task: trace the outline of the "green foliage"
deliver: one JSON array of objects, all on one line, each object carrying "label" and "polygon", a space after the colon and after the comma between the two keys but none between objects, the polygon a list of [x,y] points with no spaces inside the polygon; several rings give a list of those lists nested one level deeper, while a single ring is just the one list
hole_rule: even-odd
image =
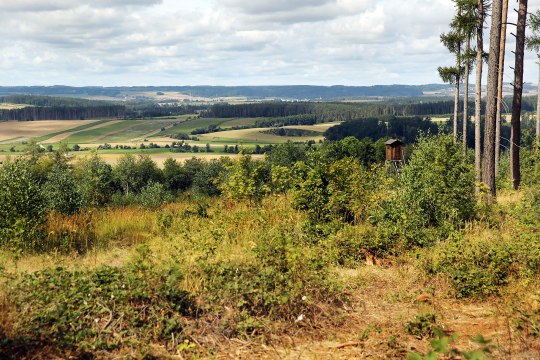
[{"label": "green foliage", "polygon": [[288,141],[288,142],[281,144],[272,147],[272,151],[267,155],[267,160],[271,165],[280,166],[290,167],[297,162],[304,161],[307,159],[306,153],[306,149],[305,145],[294,144],[293,142]]},{"label": "green foliage", "polygon": [[7,162],[0,167],[0,245],[15,248],[21,250],[26,249],[30,250],[33,249],[40,236],[41,227],[45,219],[45,203],[40,188],[33,175],[29,163],[21,160],[11,162]]},{"label": "green foliage", "polygon": [[224,178],[228,168],[232,165],[231,159],[227,157],[223,157],[219,159],[213,159],[206,163],[204,165],[201,169],[194,174],[192,183],[194,192],[199,195],[210,196],[219,196],[221,193],[220,185]]},{"label": "green foliage", "polygon": [[151,182],[163,182],[163,172],[158,168],[156,163],[147,155],[139,155],[137,158],[130,154],[126,154],[119,159],[117,164],[114,169],[114,175],[115,177],[122,187],[125,194],[132,192],[138,193]]},{"label": "green foliage", "polygon": [[432,251],[432,256],[428,258],[424,266],[427,272],[431,274],[443,273],[448,276],[458,298],[475,297],[482,297],[497,294],[501,286],[507,283],[513,260],[513,250],[511,244],[497,240],[478,239],[470,242],[463,239],[458,239],[442,243]]},{"label": "green foliage", "polygon": [[404,167],[400,183],[399,201],[403,215],[407,214],[410,219],[417,222],[421,226],[447,226],[454,228],[461,226],[466,221],[474,219],[476,201],[474,193],[474,174],[472,166],[468,163],[459,145],[454,144],[451,136],[447,135],[421,137],[407,165]]},{"label": "green foliage", "polygon": [[276,320],[281,319],[292,321],[312,320],[317,310],[316,302],[339,302],[338,289],[337,284],[333,282],[329,276],[328,264],[316,249],[304,245],[296,240],[288,230],[281,230],[277,229],[263,236],[253,250],[255,255],[254,261],[242,264],[231,262],[224,262],[212,263],[205,261],[199,261],[208,281],[206,285],[206,292],[221,308],[228,307],[238,310],[244,323],[238,325],[245,326],[245,320],[251,318],[251,323],[256,327],[252,317],[259,318],[263,317]]},{"label": "green foliage", "polygon": [[172,335],[182,340],[184,317],[194,315],[196,308],[190,294],[178,287],[184,275],[175,266],[161,270],[151,261],[147,250],[142,249],[138,258],[126,266],[117,268],[105,266],[85,271],[72,271],[61,268],[48,269],[29,274],[23,274],[11,279],[7,288],[10,305],[16,307],[18,314],[14,328],[10,331],[14,336],[0,344],[6,348],[24,345],[28,348],[52,345],[60,349],[69,349],[81,354],[87,351],[106,350],[128,346],[139,348],[150,342],[160,342],[169,341]]},{"label": "green foliage", "polygon": [[371,170],[366,170],[357,159],[347,157],[329,164],[322,162],[316,162],[311,166],[304,163],[297,163],[293,168],[296,177],[295,186],[292,192],[293,196],[293,206],[297,209],[305,211],[313,224],[328,222],[335,220],[346,222],[352,222],[367,218],[370,207],[375,206],[377,201],[377,189],[386,182],[380,177],[380,172],[375,169]]},{"label": "green foliage", "polygon": [[478,349],[470,352],[466,351],[463,351],[451,346],[457,340],[457,335],[455,334],[449,337],[441,335],[436,339],[431,340],[430,343],[432,350],[430,351],[424,356],[418,353],[409,353],[407,356],[407,360],[426,360],[449,359],[483,360],[487,360],[491,359],[490,355],[493,347],[491,344],[491,340],[486,339],[480,334],[471,340],[478,345]]},{"label": "green foliage", "polygon": [[445,239],[453,230],[461,228],[468,221],[473,220],[476,216],[476,200],[474,192],[474,174],[473,169],[463,154],[460,146],[453,143],[451,136],[447,135],[427,136],[419,138],[409,161],[403,168],[397,183],[396,194],[382,201],[382,207],[373,214],[373,220],[378,226],[378,231],[385,236],[399,239],[398,244],[405,249],[417,246],[431,246],[438,240]]},{"label": "green foliage", "polygon": [[112,167],[103,160],[95,153],[88,158],[83,159],[78,162],[75,167],[75,171],[79,188],[83,198],[83,202],[86,206],[93,207],[101,207],[109,202],[114,191],[114,185]]},{"label": "green foliage", "polygon": [[139,204],[147,208],[155,209],[163,205],[168,202],[172,201],[172,196],[165,189],[164,185],[160,183],[155,182],[151,182],[143,188],[138,196],[138,200]]},{"label": "green foliage", "polygon": [[42,189],[43,196],[46,202],[48,209],[54,211],[64,214],[72,214],[77,212],[83,207],[83,196],[80,191],[72,169],[66,166],[56,165],[48,175],[47,180]]},{"label": "green foliage", "polygon": [[238,200],[245,199],[259,201],[269,190],[266,184],[269,174],[263,162],[257,160],[253,160],[250,155],[241,155],[228,169],[229,173],[227,179],[222,185],[222,189],[225,195],[232,199]]},{"label": "green foliage", "polygon": [[532,149],[522,149],[520,152],[520,158],[522,178],[522,185],[528,187],[540,187],[540,142],[537,141]]},{"label": "green foliage", "polygon": [[407,321],[404,325],[406,333],[414,336],[420,339],[427,337],[433,337],[438,330],[437,325],[436,318],[435,314],[431,313],[417,314],[414,319],[410,321]]}]

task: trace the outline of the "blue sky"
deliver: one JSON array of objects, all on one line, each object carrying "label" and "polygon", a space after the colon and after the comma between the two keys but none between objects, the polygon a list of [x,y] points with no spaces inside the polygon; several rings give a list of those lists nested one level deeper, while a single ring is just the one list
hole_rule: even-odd
[{"label": "blue sky", "polygon": [[[437,66],[451,64],[453,59],[439,43],[439,33],[446,31],[453,12],[453,3],[449,0],[271,0],[92,0],[0,0],[0,85],[48,85],[61,84],[77,86],[94,85],[272,85],[299,84],[328,85],[420,84],[438,82]],[[537,82],[536,54],[527,53],[525,81]],[[511,53],[515,43],[509,42],[508,60],[512,62]],[[531,10],[538,9],[537,1],[530,1]],[[509,67],[504,81],[512,81]]]}]

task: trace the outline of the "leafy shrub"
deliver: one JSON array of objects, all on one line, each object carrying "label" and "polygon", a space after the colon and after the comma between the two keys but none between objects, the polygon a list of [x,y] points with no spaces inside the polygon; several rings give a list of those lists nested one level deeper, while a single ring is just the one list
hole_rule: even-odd
[{"label": "leafy shrub", "polygon": [[345,222],[352,222],[366,219],[372,207],[377,206],[379,199],[379,188],[385,185],[385,181],[380,176],[380,172],[376,169],[366,170],[357,159],[347,157],[329,164],[318,162],[314,164],[297,163],[293,169],[296,179],[293,191],[293,206],[297,209],[305,211],[312,223],[316,224],[335,220]]},{"label": "leafy shrub", "polygon": [[261,161],[254,160],[248,155],[242,155],[227,168],[229,172],[226,180],[222,185],[222,189],[226,196],[232,199],[238,200],[245,199],[259,201],[269,190],[266,184],[269,177],[268,172]]},{"label": "leafy shrub", "polygon": [[32,250],[40,237],[41,227],[45,220],[45,202],[39,187],[31,171],[30,164],[21,160],[11,162],[7,162],[0,167],[0,245],[21,249]]},{"label": "leafy shrub", "polygon": [[168,202],[172,201],[172,197],[165,189],[163,184],[159,183],[155,183],[151,182],[143,188],[141,192],[138,196],[138,203],[144,207],[154,209]]},{"label": "leafy shrub", "polygon": [[72,170],[66,166],[58,166],[57,164],[47,176],[47,180],[42,189],[43,196],[46,201],[48,209],[60,213],[69,215],[78,212],[83,205],[83,198]]},{"label": "leafy shrub", "polygon": [[368,224],[361,224],[359,225],[346,225],[335,234],[330,236],[327,241],[329,248],[329,252],[335,262],[340,265],[354,267],[371,255],[378,257],[384,257],[395,253],[397,248],[397,238],[385,234],[379,229]]},{"label": "leafy shrub", "polygon": [[[207,280],[206,289],[209,297],[221,307],[227,307],[237,310],[240,316],[239,322],[254,317],[258,319],[264,318],[293,321],[299,318],[308,320],[315,315],[318,310],[316,303],[321,302],[331,303],[340,301],[337,291],[337,285],[330,280],[327,263],[316,251],[296,243],[291,236],[285,232],[277,232],[265,236],[253,250],[255,254],[255,260],[251,262],[240,264],[232,262],[220,262],[216,263],[200,262]],[[245,321],[240,326],[246,326]]]},{"label": "leafy shrub", "polygon": [[423,313],[415,316],[414,320],[408,321],[405,324],[405,332],[418,338],[421,339],[425,337],[433,337],[438,330],[437,327],[436,317],[434,313]]},{"label": "leafy shrub", "polygon": [[126,266],[118,268],[103,266],[93,270],[79,271],[72,271],[61,268],[47,269],[31,274],[23,274],[11,279],[7,290],[10,305],[15,307],[18,314],[12,329],[7,329],[8,339],[0,344],[0,354],[13,351],[16,346],[29,349],[52,345],[58,349],[68,349],[80,354],[86,351],[105,350],[128,346],[139,347],[150,342],[165,342],[175,338],[182,339],[184,317],[194,316],[196,308],[190,294],[178,287],[184,275],[174,266],[159,271],[149,259],[147,250],[141,249],[139,258]]},{"label": "leafy shrub", "polygon": [[449,226],[453,228],[461,226],[464,222],[474,218],[476,201],[474,193],[475,182],[473,168],[467,161],[459,144],[454,144],[452,137],[448,135],[441,135],[437,136],[428,136],[420,138],[407,165],[403,168],[403,172],[400,181],[400,206],[401,215],[424,227]]},{"label": "leafy shrub", "polygon": [[453,143],[452,137],[447,135],[421,137],[415,147],[409,162],[403,168],[402,173],[397,182],[397,189],[394,196],[387,197],[381,201],[382,206],[373,213],[373,221],[377,224],[379,233],[393,239],[397,238],[396,243],[403,249],[431,246],[439,240],[445,239],[456,229],[462,228],[465,222],[473,220],[476,216],[476,200],[474,192],[475,183],[473,169],[463,154],[461,147]]},{"label": "leafy shrub", "polygon": [[443,273],[448,277],[456,292],[457,298],[476,297],[483,297],[499,293],[500,287],[507,283],[512,269],[512,264],[515,258],[515,250],[510,243],[505,242],[500,239],[493,240],[487,239],[478,239],[471,241],[459,238],[459,239],[445,242],[434,248],[431,255],[423,266],[429,274]]},{"label": "leafy shrub", "polygon": [[76,175],[79,190],[82,196],[85,206],[96,207],[103,206],[109,202],[115,189],[115,185],[113,179],[112,167],[103,160],[95,153],[88,158],[80,160],[75,166],[74,170]]}]

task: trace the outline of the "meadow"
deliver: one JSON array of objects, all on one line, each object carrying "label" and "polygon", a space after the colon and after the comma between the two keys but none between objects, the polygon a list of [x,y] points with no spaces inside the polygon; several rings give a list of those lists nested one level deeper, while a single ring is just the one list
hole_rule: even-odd
[{"label": "meadow", "polygon": [[538,152],[531,148],[523,152],[524,186],[520,191],[511,191],[506,181],[507,161],[503,161],[497,203],[489,205],[477,200],[471,161],[447,134],[420,138],[399,177],[374,158],[373,143],[351,139],[312,145],[287,143],[277,146],[262,159],[240,154],[237,159],[166,161],[162,170],[148,157],[123,156],[113,167],[96,155],[75,161],[51,153],[29,154],[23,159],[2,165],[0,173],[0,357],[25,358],[37,353],[44,357],[225,358],[402,358],[534,359],[540,350],[540,245],[538,236],[540,189]]}]

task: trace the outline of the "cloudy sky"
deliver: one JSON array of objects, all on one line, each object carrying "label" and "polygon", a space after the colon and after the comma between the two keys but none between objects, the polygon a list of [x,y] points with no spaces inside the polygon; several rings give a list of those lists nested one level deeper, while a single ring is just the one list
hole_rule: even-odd
[{"label": "cloudy sky", "polygon": [[[439,43],[439,34],[446,30],[454,11],[452,0],[122,0],[0,0],[0,85],[49,85],[60,84],[77,86],[96,85],[271,85],[295,84],[334,85],[414,84],[439,83],[436,67],[452,63],[452,58]],[[537,78],[536,55],[527,53],[526,81],[535,82]],[[540,1],[529,1],[531,10],[537,10]],[[504,81],[512,81],[510,70]]]}]

